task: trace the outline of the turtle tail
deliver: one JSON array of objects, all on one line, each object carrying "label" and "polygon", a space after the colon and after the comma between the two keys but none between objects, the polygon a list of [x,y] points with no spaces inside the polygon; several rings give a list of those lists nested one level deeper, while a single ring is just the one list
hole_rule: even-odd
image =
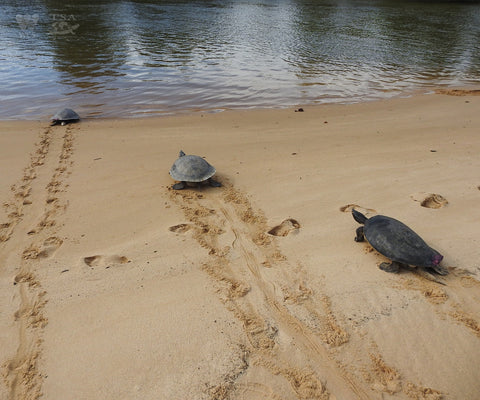
[{"label": "turtle tail", "polygon": [[367,220],[368,218],[364,215],[358,211],[354,209],[352,209],[352,215],[355,220],[356,221],[361,224],[364,224]]}]

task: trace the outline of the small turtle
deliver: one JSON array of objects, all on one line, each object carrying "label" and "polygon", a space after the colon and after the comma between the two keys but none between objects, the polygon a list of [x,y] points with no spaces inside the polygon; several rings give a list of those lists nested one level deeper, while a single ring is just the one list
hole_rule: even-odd
[{"label": "small turtle", "polygon": [[64,109],[58,112],[52,117],[52,121],[51,126],[58,125],[56,124],[67,125],[65,124],[76,122],[80,120],[80,117],[76,112],[69,108],[64,108]]},{"label": "small turtle", "polygon": [[407,226],[398,220],[382,215],[377,215],[369,218],[354,209],[352,211],[353,217],[356,221],[364,226],[357,228],[355,242],[362,242],[365,238],[374,249],[392,261],[390,264],[386,262],[379,265],[380,269],[387,272],[398,272],[401,267],[415,266],[423,269],[429,273],[433,271],[441,275],[447,275],[449,270],[439,265],[443,258],[441,254],[427,245],[423,239]]},{"label": "small turtle", "polygon": [[173,185],[172,188],[176,190],[184,189],[188,183],[195,183],[207,181],[211,186],[216,187],[222,186],[221,183],[216,181],[211,178],[216,172],[215,168],[200,156],[192,155],[187,155],[181,150],[179,154],[179,158],[173,164],[169,172],[172,178],[180,182]]}]

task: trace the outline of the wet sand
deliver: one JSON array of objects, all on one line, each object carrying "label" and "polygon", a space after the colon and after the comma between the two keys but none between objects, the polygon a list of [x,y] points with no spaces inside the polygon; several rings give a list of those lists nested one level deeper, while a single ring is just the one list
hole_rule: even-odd
[{"label": "wet sand", "polygon": [[[305,107],[302,113],[293,109],[224,112],[135,120],[86,120],[74,125],[49,127],[47,122],[0,122],[0,199],[3,205],[0,214],[0,360],[3,378],[0,398],[17,399],[321,399],[474,399],[480,391],[478,372],[480,353],[480,156],[480,97],[466,91],[463,96],[436,94],[360,104]],[[357,226],[350,213],[352,206],[368,215],[383,214],[399,219],[411,227],[444,256],[443,264],[450,272],[441,285],[412,270],[390,275],[377,267],[386,260],[366,244],[353,241]],[[205,186],[174,192],[168,171],[180,150],[204,157],[216,167],[221,189]]]}]

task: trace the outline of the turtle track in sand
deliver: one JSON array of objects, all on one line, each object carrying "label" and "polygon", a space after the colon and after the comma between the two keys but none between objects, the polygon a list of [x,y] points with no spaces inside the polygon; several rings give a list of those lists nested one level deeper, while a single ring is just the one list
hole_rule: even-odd
[{"label": "turtle track in sand", "polygon": [[[475,335],[480,338],[480,316],[475,316],[470,310],[471,306],[468,303],[477,296],[474,291],[480,289],[480,282],[472,276],[470,272],[458,268],[448,267],[450,274],[442,279],[438,278],[425,272],[420,269],[412,269],[408,275],[397,275],[398,278],[396,283],[392,284],[392,287],[420,292],[428,302],[439,307],[438,313],[444,317],[452,318],[458,324],[462,325]],[[421,202],[422,207],[433,208],[440,208],[449,203],[442,195],[421,192],[410,195],[412,199]],[[349,204],[339,208],[341,212],[350,212],[353,208],[364,211],[375,213],[375,210],[367,208],[354,204]],[[364,248],[366,252],[374,252],[380,257],[385,257],[378,253],[366,240]],[[460,298],[462,303],[451,301],[452,297]],[[447,285],[441,288],[438,284]],[[425,201],[428,205],[424,205]]]},{"label": "turtle track in sand", "polygon": [[33,400],[42,397],[42,384],[45,377],[41,372],[43,332],[48,320],[44,310],[49,296],[42,287],[41,278],[41,269],[47,267],[50,260],[62,245],[63,241],[58,235],[60,218],[68,206],[64,194],[68,187],[67,180],[72,168],[73,143],[75,138],[74,128],[69,125],[64,127],[48,128],[39,133],[38,141],[21,178],[11,186],[12,198],[3,203],[7,213],[7,220],[0,225],[1,269],[0,274],[13,283],[8,289],[10,295],[16,302],[11,306],[18,308],[10,316],[14,328],[17,332],[18,343],[12,344],[16,349],[4,349],[10,356],[5,359],[0,360],[5,387],[0,393],[4,393],[9,400]]},{"label": "turtle track in sand", "polygon": [[[474,277],[476,273],[460,268],[448,267],[449,273],[440,286],[437,281],[427,277],[415,269],[404,273],[384,275],[388,280],[387,285],[396,290],[412,292],[407,298],[414,298],[419,295],[431,306],[432,311],[438,315],[441,320],[452,320],[461,329],[480,339],[480,317],[475,310],[480,298],[479,294],[480,282]],[[448,395],[434,389],[420,385],[404,379],[399,371],[392,366],[386,364],[375,342],[372,340],[369,347],[371,363],[364,374],[374,390],[386,393],[402,393],[411,399],[441,399]],[[339,209],[343,212],[350,212],[353,205],[356,209],[371,210],[367,208],[350,204]],[[390,316],[392,310],[386,310],[378,315],[372,315],[373,318],[382,318]],[[416,201],[422,201],[428,193],[420,193],[415,196]],[[375,250],[366,242],[366,246],[371,252]]]},{"label": "turtle track in sand", "polygon": [[[280,379],[291,389],[290,397],[302,399],[329,399],[332,392],[338,398],[366,399],[370,397],[349,371],[334,358],[334,349],[348,341],[348,334],[338,321],[333,311],[328,297],[323,295],[313,298],[304,269],[300,264],[290,262],[280,250],[276,243],[276,237],[268,233],[267,221],[262,212],[254,208],[245,194],[226,183],[223,188],[177,191],[169,189],[171,201],[181,209],[187,222],[168,228],[176,234],[191,234],[199,244],[208,254],[201,267],[212,280],[225,307],[243,324],[245,337],[243,370],[230,375],[222,382],[208,384],[210,397],[215,399],[220,392],[223,399],[231,398],[237,391],[248,397],[261,393],[273,398],[284,399],[286,394],[275,391],[273,387],[266,387],[264,382],[255,379],[260,375],[270,375],[273,381]],[[290,360],[289,351],[299,355],[302,362]]]},{"label": "turtle track in sand", "polygon": [[[388,364],[373,339],[364,336],[340,313],[327,295],[322,281],[309,276],[300,262],[288,259],[280,250],[277,236],[271,234],[264,213],[252,205],[246,194],[227,183],[220,189],[204,188],[180,191],[168,189],[172,203],[182,211],[186,221],[167,228],[174,234],[192,236],[205,251],[205,257],[200,267],[211,279],[222,302],[243,327],[245,342],[240,345],[239,360],[225,376],[223,381],[206,383],[207,394],[212,399],[259,398],[283,399],[380,399],[386,394],[421,399],[440,399],[443,395],[438,391],[406,380],[394,366]],[[432,291],[424,295],[428,301],[443,293]],[[348,361],[351,353],[361,356],[356,362]],[[342,211],[347,212],[355,205],[347,205]]]}]

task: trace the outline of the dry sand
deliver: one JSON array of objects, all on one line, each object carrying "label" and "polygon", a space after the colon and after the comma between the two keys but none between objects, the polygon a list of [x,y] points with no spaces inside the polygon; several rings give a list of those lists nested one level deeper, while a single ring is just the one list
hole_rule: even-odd
[{"label": "dry sand", "polygon": [[[480,392],[480,97],[471,92],[453,96],[437,94],[363,104],[307,107],[304,112],[281,110],[210,113],[139,120],[85,120],[76,125],[49,127],[47,122],[2,122],[0,126],[0,198],[3,205],[0,214],[0,359],[2,371],[1,399],[189,399],[272,399],[477,399]],[[376,267],[386,259],[353,239],[358,225],[349,213],[353,204],[371,216],[380,213],[402,220],[445,256],[443,263],[451,271],[442,286],[411,270],[389,275]],[[223,188],[203,187],[174,192],[168,170],[180,150],[203,156],[215,166]]]}]

